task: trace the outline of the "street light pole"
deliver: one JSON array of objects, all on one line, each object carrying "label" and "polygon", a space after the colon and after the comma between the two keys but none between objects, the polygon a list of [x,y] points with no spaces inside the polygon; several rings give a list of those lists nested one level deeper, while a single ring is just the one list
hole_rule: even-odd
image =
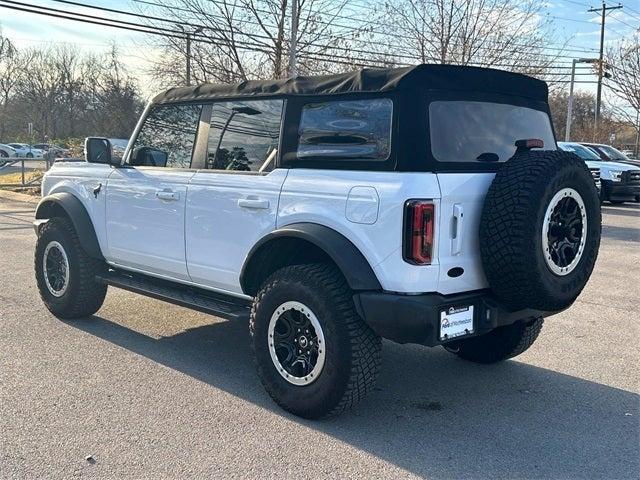
[{"label": "street light pole", "polygon": [[298,4],[298,0],[291,0],[292,9],[291,28],[290,53],[289,51],[289,76],[294,77],[297,75],[296,55],[297,46],[298,26],[299,18]]},{"label": "street light pole", "polygon": [[182,31],[185,35],[186,43],[186,86],[191,86],[191,50],[192,36],[202,32],[204,27],[200,26],[191,32],[186,31],[182,25],[177,25]]},{"label": "street light pole", "polygon": [[597,61],[594,59],[582,58],[572,59],[572,67],[571,74],[570,89],[568,101],[568,107],[566,123],[565,134],[565,140],[566,142],[570,141],[570,136],[572,119],[573,101],[574,87],[575,75],[576,63],[594,63]]},{"label": "street light pole", "polygon": [[191,34],[187,32],[186,35],[186,85],[189,86],[191,85]]}]

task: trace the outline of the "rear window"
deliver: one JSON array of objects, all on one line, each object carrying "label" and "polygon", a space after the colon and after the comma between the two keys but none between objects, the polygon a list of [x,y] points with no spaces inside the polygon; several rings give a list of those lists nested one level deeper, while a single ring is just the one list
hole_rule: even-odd
[{"label": "rear window", "polygon": [[334,101],[306,104],[303,108],[300,122],[297,155],[300,159],[311,158],[344,159],[367,159],[384,161],[389,157],[391,138],[392,110],[393,106],[391,99],[374,99],[350,101]]},{"label": "rear window", "polygon": [[503,162],[512,157],[516,149],[515,145],[516,140],[534,138],[543,140],[545,149],[556,149],[554,138],[549,117],[546,112],[519,106],[486,102],[462,101],[435,101],[429,105],[430,134],[432,154],[436,160],[443,162]]}]

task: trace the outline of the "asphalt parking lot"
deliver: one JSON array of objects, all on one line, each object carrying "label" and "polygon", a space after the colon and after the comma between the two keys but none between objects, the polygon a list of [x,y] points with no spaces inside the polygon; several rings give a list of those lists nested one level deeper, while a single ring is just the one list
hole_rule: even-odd
[{"label": "asphalt parking lot", "polygon": [[492,367],[469,364],[440,349],[383,343],[383,370],[376,391],[356,409],[338,418],[319,422],[304,421],[278,410],[261,387],[250,360],[247,322],[228,322],[111,288],[103,308],[93,318],[63,323],[49,314],[39,300],[33,277],[32,255],[35,239],[31,225],[34,205],[0,199],[0,478],[183,478],[187,477],[262,478],[401,478],[594,478],[623,479],[640,477],[640,205],[604,206],[603,211],[603,243],[593,277],[577,303],[569,310],[547,320],[537,344],[519,358]]}]

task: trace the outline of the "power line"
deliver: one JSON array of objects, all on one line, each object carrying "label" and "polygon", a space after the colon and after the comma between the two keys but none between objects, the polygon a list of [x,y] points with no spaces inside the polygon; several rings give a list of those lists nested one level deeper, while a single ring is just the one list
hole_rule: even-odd
[{"label": "power line", "polygon": [[[178,10],[188,12],[196,15],[200,15],[206,12],[172,6],[169,6],[146,0],[132,0],[136,3],[149,5],[169,10]],[[593,49],[579,47],[575,48],[558,47],[546,46],[545,50],[564,52],[576,52],[587,53],[594,52],[597,50]],[[345,28],[352,33],[357,31],[354,27],[332,22],[331,23],[316,19],[313,20],[320,25]],[[408,40],[414,40],[412,37],[401,34],[395,34],[396,38]],[[379,44],[381,42],[352,39],[359,42],[370,44]],[[267,10],[260,9],[256,9],[256,13],[262,13],[266,15],[273,14]],[[514,43],[512,46],[528,48],[529,45]],[[337,15],[336,18],[343,18],[353,22],[354,18]],[[335,35],[319,35],[331,40],[335,39]],[[214,0],[208,0],[208,2],[219,6],[221,2]],[[383,32],[377,31],[372,29],[371,33],[385,36]],[[252,11],[249,8],[241,5],[236,5],[236,7],[245,10]],[[257,23],[243,18],[243,22],[258,25]],[[492,47],[481,47],[482,50],[492,51]],[[391,48],[397,48],[397,45],[387,44],[385,45]],[[563,58],[569,58],[573,59],[573,56],[563,56]],[[386,24],[378,23],[378,25],[386,26]],[[547,56],[552,56],[552,54],[543,54]],[[215,18],[215,15],[207,14]],[[453,45],[461,46],[459,43]]]},{"label": "power line", "polygon": [[[37,7],[33,5],[7,0],[0,0],[0,2],[12,5],[0,5],[5,8],[70,20],[139,32],[167,36],[184,40],[185,36],[174,30],[158,27],[152,30],[148,27],[142,26],[121,20],[113,20],[86,14],[82,14],[44,7]],[[333,54],[329,55],[319,52],[312,55],[306,54],[301,56],[318,61],[333,61],[338,58],[339,63],[354,66],[400,65],[416,64],[416,59],[406,55],[402,57],[412,60],[412,63],[401,63],[397,62],[398,55],[381,52],[361,51],[365,53],[372,53],[386,58],[390,57],[394,60],[375,60],[358,57]],[[568,68],[550,64],[537,66],[515,62],[510,64],[487,63],[479,65],[476,61],[476,66],[485,66],[513,68],[530,68],[544,71],[552,75],[563,75],[562,69]],[[259,49],[257,45],[246,42],[238,42],[238,45],[252,51],[265,51]],[[196,40],[205,43],[212,43],[209,37],[202,38],[198,36]],[[69,3],[79,5],[85,5],[78,2],[63,1],[60,3]],[[107,9],[112,13],[123,13],[114,9]],[[33,10],[33,8],[50,10],[46,12]],[[180,22],[185,25],[195,25],[185,22]],[[127,11],[131,15],[136,16],[138,15]],[[23,8],[25,5],[31,9]],[[154,17],[146,16],[150,18],[160,18]]]}]

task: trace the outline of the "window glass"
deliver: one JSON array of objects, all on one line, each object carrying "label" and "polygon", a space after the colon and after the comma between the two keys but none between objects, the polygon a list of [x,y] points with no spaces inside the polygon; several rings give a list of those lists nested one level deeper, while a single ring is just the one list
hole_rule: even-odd
[{"label": "window glass", "polygon": [[594,161],[599,161],[600,157],[594,152],[588,148],[581,145],[572,143],[558,142],[558,146],[559,146],[561,150],[574,153],[581,158],[585,160]]},{"label": "window glass", "polygon": [[283,106],[283,100],[257,100],[241,102],[220,102],[213,105],[210,131],[209,135],[206,168],[211,169],[237,171],[272,171],[277,153],[280,131]]},{"label": "window glass", "polygon": [[340,159],[360,159],[387,160],[390,151],[392,116],[393,105],[391,99],[379,98],[366,100],[348,101],[334,101],[308,104],[303,107],[299,130],[299,139],[297,153],[298,158],[318,157]]},{"label": "window glass", "polygon": [[440,162],[462,162],[483,161],[488,162],[505,161],[512,157],[516,151],[515,142],[520,139],[543,139],[545,149],[555,150],[556,146],[549,117],[546,112],[519,106],[485,102],[461,101],[435,101],[430,104],[429,111],[431,147],[433,155]]},{"label": "window glass", "polygon": [[131,165],[168,167],[177,168],[189,168],[191,164],[192,153],[201,112],[201,105],[170,105],[153,107],[143,125],[135,142],[131,161]]}]

